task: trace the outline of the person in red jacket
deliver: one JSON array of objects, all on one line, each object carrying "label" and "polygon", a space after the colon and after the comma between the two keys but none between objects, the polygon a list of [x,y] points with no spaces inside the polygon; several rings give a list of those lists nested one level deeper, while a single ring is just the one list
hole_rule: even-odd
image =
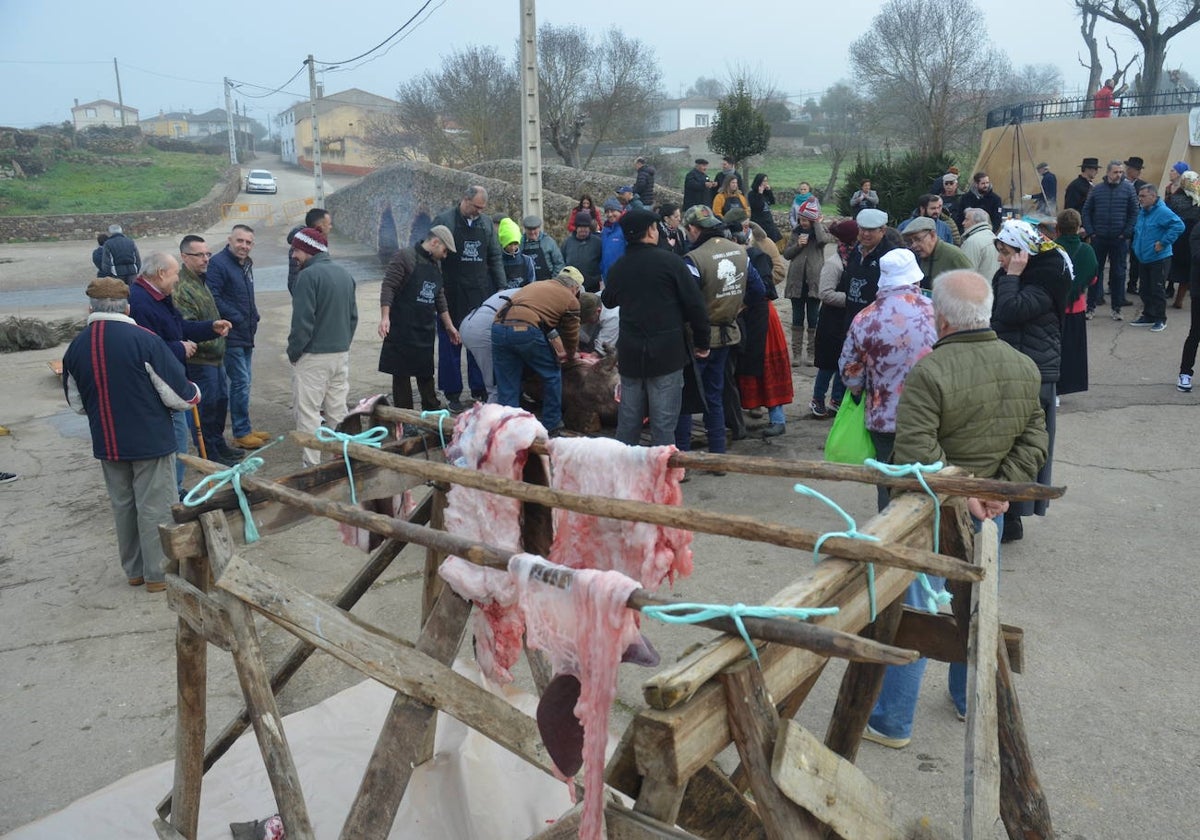
[{"label": "person in red jacket", "polygon": [[1114,108],[1120,108],[1121,102],[1115,98],[1114,83],[1113,79],[1106,79],[1103,85],[1093,96],[1094,117],[1099,118],[1110,118]]}]

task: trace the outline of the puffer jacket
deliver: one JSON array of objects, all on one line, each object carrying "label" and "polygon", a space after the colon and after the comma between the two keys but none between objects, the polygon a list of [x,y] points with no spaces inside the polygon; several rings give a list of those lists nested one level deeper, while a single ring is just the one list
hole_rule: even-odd
[{"label": "puffer jacket", "polygon": [[941,339],[910,371],[898,404],[893,460],[894,464],[942,462],[964,468],[976,477],[1021,482],[1032,482],[1047,458],[1049,441],[1039,397],[1040,383],[1036,367],[1030,359],[999,340],[992,330],[982,329],[953,333]]},{"label": "puffer jacket", "polygon": [[992,315],[992,327],[1001,339],[1033,360],[1037,366],[1044,383],[1056,382],[1060,379],[1062,324],[1072,280],[1070,260],[1059,247],[1032,256],[1023,273],[1019,276],[1005,274],[1002,268],[993,278],[994,300]]},{"label": "puffer jacket", "polygon": [[1105,180],[1093,186],[1084,204],[1082,215],[1084,228],[1090,235],[1131,237],[1139,208],[1132,182],[1124,180],[1114,185]]},{"label": "puffer jacket", "polygon": [[248,256],[242,265],[227,246],[211,258],[205,277],[205,282],[212,294],[222,318],[232,322],[232,328],[226,337],[226,348],[254,347],[260,315],[256,305],[253,274],[253,260]]},{"label": "puffer jacket", "polygon": [[827,251],[826,246],[833,241],[826,225],[817,221],[812,228],[807,244],[802,248],[798,241],[798,228],[791,233],[788,244],[783,251],[783,257],[789,261],[784,296],[788,298],[818,298],[819,282]]}]

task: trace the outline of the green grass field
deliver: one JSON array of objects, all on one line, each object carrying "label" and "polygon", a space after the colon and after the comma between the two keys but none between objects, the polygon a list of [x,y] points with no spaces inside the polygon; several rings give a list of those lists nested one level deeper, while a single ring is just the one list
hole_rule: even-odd
[{"label": "green grass field", "polygon": [[768,153],[761,158],[746,174],[747,180],[752,180],[756,172],[766,172],[774,190],[778,193],[782,191],[794,192],[801,181],[808,181],[815,189],[824,189],[833,167],[825,158],[804,158],[793,156]]},{"label": "green grass field", "polygon": [[170,152],[147,148],[128,157],[132,160],[150,160],[150,166],[123,166],[103,165],[87,160],[87,155],[77,155],[77,159],[56,164],[41,176],[0,181],[0,215],[53,215],[77,213],[110,213],[181,208],[205,196],[225,169],[226,161],[221,156]]}]

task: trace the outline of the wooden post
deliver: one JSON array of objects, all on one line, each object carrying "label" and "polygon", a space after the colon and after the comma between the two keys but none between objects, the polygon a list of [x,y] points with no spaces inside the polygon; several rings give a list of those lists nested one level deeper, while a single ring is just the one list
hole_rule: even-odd
[{"label": "wooden post", "polygon": [[[422,594],[421,619],[422,626],[427,621],[443,588],[443,584],[438,574],[441,564],[446,556],[445,552],[431,546],[426,549]],[[432,506],[428,524],[431,529],[444,530],[444,514],[447,504],[446,488],[442,485],[435,484],[431,493]]]},{"label": "wooden post", "polygon": [[[394,699],[342,831],[342,840],[382,840],[389,835],[413,771],[422,760],[429,733],[433,732],[437,709],[398,693]],[[458,651],[472,606],[447,587],[443,587],[435,606],[424,626],[416,646],[418,650],[444,664],[450,664]]]},{"label": "wooden post", "polygon": [[[176,645],[177,665],[176,756],[170,820],[172,827],[189,840],[195,840],[198,833],[200,799],[204,768],[206,719],[207,641],[181,617],[178,621]],[[208,589],[208,563],[204,557],[178,558],[182,578],[202,591]]]},{"label": "wooden post", "polygon": [[1001,816],[1010,838],[1022,840],[1053,840],[1055,836],[1048,804],[1038,778],[1026,736],[1019,704],[1005,648],[1001,646],[999,650],[997,677],[997,710],[1001,766],[1000,795]]},{"label": "wooden post", "polygon": [[[237,675],[262,753],[279,812],[287,828],[289,838],[297,840],[315,840],[297,770],[283,728],[282,719],[272,691],[259,640],[249,608],[233,595],[222,593],[223,604],[229,615],[235,643],[232,653]],[[220,574],[233,556],[233,541],[223,512],[205,513],[201,518],[214,572]]]},{"label": "wooden post", "polygon": [[964,780],[965,794],[963,840],[990,840],[999,821],[1000,775],[996,712],[997,662],[1000,637],[997,576],[998,534],[995,523],[988,519],[975,539],[975,561],[985,572],[984,579],[974,586],[971,604],[967,686],[969,696]]},{"label": "wooden post", "polygon": [[[825,746],[852,763],[856,760],[863,732],[880,691],[886,666],[856,662],[849,665],[844,674],[825,738]],[[903,598],[899,598],[877,615],[876,620],[861,631],[864,637],[888,643],[894,638],[903,610]]]},{"label": "wooden post", "polygon": [[771,767],[779,725],[778,715],[765,686],[758,664],[752,661],[744,661],[722,672],[719,678],[724,689],[733,740],[746,772],[768,840],[823,840],[822,824],[781,793],[771,775]]}]

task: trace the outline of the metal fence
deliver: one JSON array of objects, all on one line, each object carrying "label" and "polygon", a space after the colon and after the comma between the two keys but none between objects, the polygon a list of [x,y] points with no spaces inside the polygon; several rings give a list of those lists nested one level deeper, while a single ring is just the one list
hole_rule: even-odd
[{"label": "metal fence", "polygon": [[[1036,122],[1065,119],[1086,119],[1095,117],[1093,96],[1081,98],[1033,101],[1004,106],[989,111],[987,117],[987,129],[1015,123]],[[1112,117],[1146,116],[1185,112],[1200,105],[1200,90],[1174,90],[1166,92],[1148,95],[1129,94],[1118,97],[1119,106],[1115,105],[1110,112]]]}]

